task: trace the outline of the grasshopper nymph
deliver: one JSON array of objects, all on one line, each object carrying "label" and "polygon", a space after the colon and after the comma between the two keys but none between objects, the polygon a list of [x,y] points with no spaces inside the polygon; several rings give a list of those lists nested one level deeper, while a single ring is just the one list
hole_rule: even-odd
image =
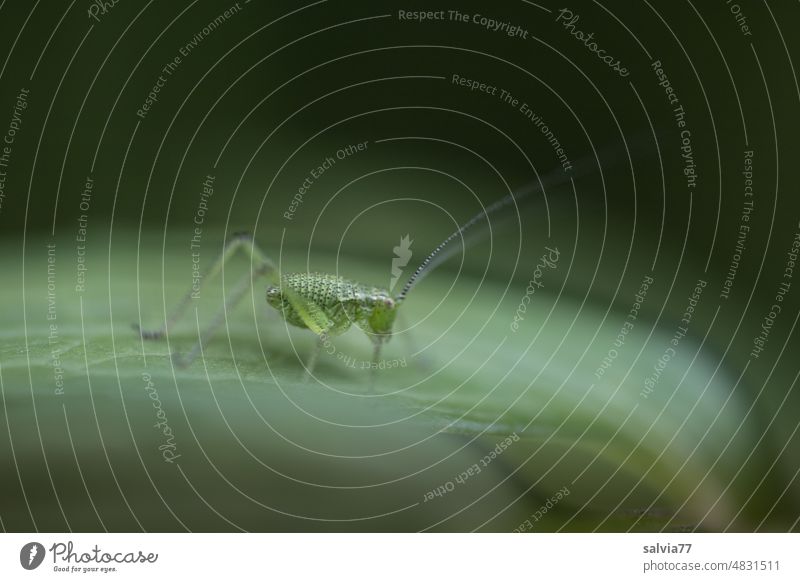
[{"label": "grasshopper nymph", "polygon": [[[444,252],[450,243],[481,220],[530,194],[526,191],[516,195],[510,194],[490,205],[462,225],[439,245],[417,268],[397,296],[392,296],[388,290],[351,281],[336,275],[304,272],[279,275],[274,264],[257,246],[249,234],[240,233],[233,236],[219,257],[201,279],[201,284],[219,273],[226,261],[241,250],[250,257],[253,271],[243,277],[226,299],[225,304],[187,356],[177,359],[181,365],[187,365],[199,355],[201,350],[224,322],[226,312],[235,306],[250,288],[256,277],[267,276],[274,281],[266,288],[266,302],[281,314],[288,324],[312,330],[318,337],[316,348],[305,365],[307,377],[312,374],[318,355],[328,338],[345,332],[354,324],[364,331],[373,343],[373,375],[379,361],[382,345],[390,339],[398,309],[414,286],[427,274],[452,254]],[[135,324],[143,339],[158,339],[164,337],[168,330],[181,316],[190,303],[193,291],[191,289],[177,306],[162,328],[156,331],[145,331]]]}]

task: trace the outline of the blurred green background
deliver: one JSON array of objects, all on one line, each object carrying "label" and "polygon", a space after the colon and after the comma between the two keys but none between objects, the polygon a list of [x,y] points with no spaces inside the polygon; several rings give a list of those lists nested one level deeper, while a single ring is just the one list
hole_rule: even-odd
[{"label": "blurred green background", "polygon": [[[0,311],[0,524],[6,531],[407,531],[797,531],[800,511],[797,362],[798,291],[790,270],[800,211],[792,176],[798,126],[797,45],[785,31],[799,16],[794,4],[741,4],[747,32],[725,2],[604,4],[578,1],[568,7],[528,2],[429,4],[350,2],[196,2],[98,4],[1,4],[0,132],[15,131],[1,170],[0,231],[3,307]],[[493,217],[491,233],[445,263],[411,292],[385,357],[404,366],[380,371],[371,393],[369,372],[344,363],[370,360],[371,343],[356,329],[336,340],[336,354],[322,354],[314,381],[303,383],[303,365],[315,343],[311,332],[288,328],[263,300],[264,280],[227,316],[225,327],[188,369],[174,368],[168,354],[188,352],[249,265],[243,257],[228,264],[164,341],[143,343],[130,326],[158,327],[191,284],[195,265],[206,270],[233,232],[248,230],[285,272],[317,270],[388,288],[395,248],[406,234],[414,241],[401,281],[457,226],[509,191],[537,191],[516,213]],[[546,247],[559,249],[558,265],[545,269],[516,330],[511,325]],[[624,78],[606,66],[573,31],[585,33],[630,71]],[[653,66],[659,60],[686,115],[682,129]],[[671,344],[698,280],[706,283],[684,337]],[[548,136],[524,114],[523,104],[540,116],[573,164],[565,171]],[[687,186],[681,130],[688,129],[697,186]],[[671,346],[676,349],[650,394],[644,384]],[[517,37],[481,25],[481,17],[522,28]],[[752,151],[753,197],[745,197],[745,152]],[[635,320],[627,318],[646,277],[652,279]],[[458,85],[452,75],[498,88],[493,94]],[[399,13],[439,11],[444,19],[406,20]],[[750,355],[763,325],[769,330],[761,354]],[[633,325],[621,344],[614,343],[626,321]]]}]

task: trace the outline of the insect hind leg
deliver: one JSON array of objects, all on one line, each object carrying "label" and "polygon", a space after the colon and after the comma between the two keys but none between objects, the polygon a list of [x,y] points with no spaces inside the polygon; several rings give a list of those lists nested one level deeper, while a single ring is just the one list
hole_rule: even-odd
[{"label": "insect hind leg", "polygon": [[214,318],[211,324],[192,349],[186,358],[177,358],[178,363],[189,364],[200,352],[200,340],[205,344],[210,340],[225,320],[226,313],[236,305],[250,288],[257,277],[273,275],[276,269],[273,263],[258,247],[249,233],[240,232],[233,235],[226,244],[221,254],[201,277],[199,288],[190,288],[178,304],[173,309],[162,326],[155,330],[146,330],[141,328],[139,324],[134,323],[133,327],[143,339],[148,340],[160,339],[166,336],[170,329],[181,319],[192,300],[203,287],[208,280],[212,279],[221,273],[226,263],[238,253],[242,252],[251,259],[251,272],[242,277],[233,290],[227,297],[224,305]]}]

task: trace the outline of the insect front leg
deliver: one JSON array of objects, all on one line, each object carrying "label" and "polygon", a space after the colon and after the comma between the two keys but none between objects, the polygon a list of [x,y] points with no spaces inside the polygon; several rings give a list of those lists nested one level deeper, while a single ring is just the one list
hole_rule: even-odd
[{"label": "insect front leg", "polygon": [[[224,305],[216,315],[206,330],[187,356],[178,360],[180,364],[187,365],[199,355],[201,349],[213,336],[225,321],[227,311],[233,308],[250,289],[255,279],[266,275],[271,276],[275,273],[275,267],[271,260],[258,248],[249,233],[236,233],[226,244],[221,254],[201,278],[200,283],[201,289],[208,279],[212,279],[222,272],[226,263],[240,251],[251,258],[251,272],[243,276],[237,283],[232,292],[227,295]],[[144,330],[137,324],[132,325],[138,331],[143,339],[161,339],[167,334],[174,324],[178,322],[184,314],[197,290],[191,288],[173,310],[161,327],[156,330]]]},{"label": "insect front leg", "polygon": [[309,357],[304,366],[305,370],[303,378],[304,383],[307,383],[313,377],[313,373],[320,354],[328,341],[328,336],[324,333],[319,335],[318,336],[313,349]]},{"label": "insect front leg", "polygon": [[385,336],[377,335],[373,335],[371,338],[373,342],[373,350],[372,363],[370,371],[370,378],[369,391],[373,393],[381,358],[381,353],[383,345],[387,338]]}]

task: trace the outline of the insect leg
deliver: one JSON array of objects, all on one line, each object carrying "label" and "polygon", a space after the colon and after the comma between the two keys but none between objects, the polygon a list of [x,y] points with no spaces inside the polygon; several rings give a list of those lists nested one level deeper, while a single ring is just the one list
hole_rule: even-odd
[{"label": "insect leg", "polygon": [[339,333],[341,329],[337,328],[336,324],[320,306],[287,287],[283,287],[282,292],[294,310],[300,317],[307,328],[314,332],[317,336],[316,345],[305,366],[304,381],[308,382],[311,377],[320,353],[330,335]]},{"label": "insect leg", "polygon": [[[249,233],[237,233],[227,242],[221,254],[199,280],[201,289],[205,282],[219,274],[223,268],[225,263],[239,251],[243,252],[251,258],[253,268],[252,277],[270,274],[276,270],[272,262],[257,246]],[[172,311],[161,328],[154,330],[144,330],[138,324],[134,323],[133,328],[140,333],[143,339],[162,339],[172,326],[183,316],[193,297],[200,290],[191,288]]]},{"label": "insect leg", "polygon": [[235,307],[253,285],[254,280],[258,274],[254,272],[245,275],[239,280],[234,288],[227,296],[224,305],[215,315],[211,323],[201,335],[190,351],[184,356],[177,354],[173,354],[173,360],[178,366],[183,367],[188,365],[196,359],[201,352],[201,348],[207,344],[219,330],[225,321],[227,312]]},{"label": "insect leg", "polygon": [[315,342],[315,346],[304,366],[305,370],[303,378],[303,382],[306,383],[310,380],[313,374],[319,355],[322,350],[327,337],[325,334],[317,335],[317,341]]},{"label": "insect leg", "polygon": [[407,319],[404,312],[401,309],[396,316],[396,321],[403,330],[403,340],[406,345],[407,350],[414,356],[418,355],[418,345],[414,338],[411,330],[407,326]]},{"label": "insect leg", "polygon": [[384,337],[376,336],[372,338],[374,343],[373,350],[372,364],[370,372],[370,382],[369,391],[374,393],[374,389],[382,347],[384,342]]}]

